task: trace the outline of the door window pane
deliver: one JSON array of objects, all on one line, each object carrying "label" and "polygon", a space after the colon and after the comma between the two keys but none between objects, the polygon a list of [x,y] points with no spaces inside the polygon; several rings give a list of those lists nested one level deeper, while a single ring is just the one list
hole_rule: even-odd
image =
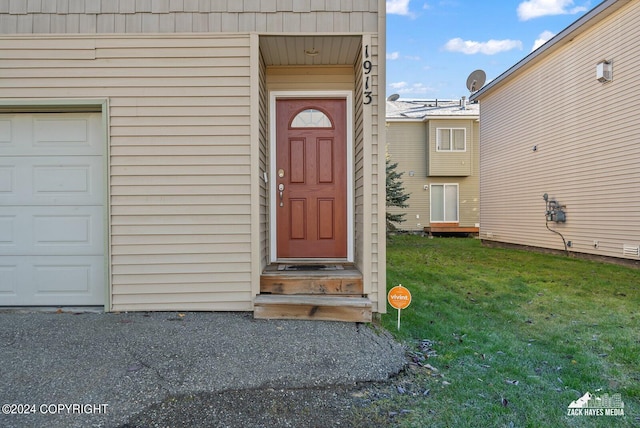
[{"label": "door window pane", "polygon": [[332,126],[331,120],[322,112],[318,110],[314,109],[306,109],[296,115],[291,124],[291,128],[331,128]]},{"label": "door window pane", "polygon": [[431,221],[433,222],[444,221],[444,189],[442,185],[431,185]]},{"label": "door window pane", "polygon": [[458,187],[455,185],[444,185],[444,194],[445,216],[445,221],[450,222],[458,222]]}]

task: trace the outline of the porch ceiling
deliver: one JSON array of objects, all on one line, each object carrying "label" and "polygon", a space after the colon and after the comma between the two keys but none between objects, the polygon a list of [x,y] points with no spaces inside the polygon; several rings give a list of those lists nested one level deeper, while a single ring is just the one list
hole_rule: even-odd
[{"label": "porch ceiling", "polygon": [[[341,35],[339,36],[260,36],[260,49],[267,66],[306,65],[354,65],[361,46],[361,36],[349,36]],[[318,52],[315,56],[305,52]]]}]

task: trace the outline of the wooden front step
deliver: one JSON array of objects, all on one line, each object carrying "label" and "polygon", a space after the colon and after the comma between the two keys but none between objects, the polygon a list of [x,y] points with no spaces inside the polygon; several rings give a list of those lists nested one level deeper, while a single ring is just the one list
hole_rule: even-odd
[{"label": "wooden front step", "polygon": [[254,302],[254,317],[258,319],[297,319],[352,322],[372,322],[372,305],[370,299],[363,297],[350,297],[319,295],[292,295],[263,294],[256,296]]},{"label": "wooden front step", "polygon": [[279,265],[275,264],[267,267],[260,277],[260,286],[261,294],[307,294],[330,295],[342,295],[363,296],[363,284],[362,275],[353,265],[335,265],[339,268],[330,270],[325,269],[305,270],[303,265],[296,265],[292,267],[302,267],[301,271],[297,269],[286,270],[287,265]]},{"label": "wooden front step", "polygon": [[364,296],[362,274],[351,264],[330,264],[274,264],[267,267],[261,275],[260,284],[261,294],[254,299],[254,317],[261,319],[300,319],[357,322],[372,322],[372,305],[370,300]]}]

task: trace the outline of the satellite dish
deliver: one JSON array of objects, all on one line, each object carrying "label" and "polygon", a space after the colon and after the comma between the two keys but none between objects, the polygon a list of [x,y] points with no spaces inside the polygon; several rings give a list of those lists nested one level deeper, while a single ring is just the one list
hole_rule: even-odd
[{"label": "satellite dish", "polygon": [[399,98],[400,97],[399,94],[394,94],[390,95],[387,99],[387,101],[397,101]]},{"label": "satellite dish", "polygon": [[483,70],[479,69],[472,72],[468,77],[466,82],[466,86],[471,93],[475,92],[479,90],[484,84],[486,80],[486,74]]}]

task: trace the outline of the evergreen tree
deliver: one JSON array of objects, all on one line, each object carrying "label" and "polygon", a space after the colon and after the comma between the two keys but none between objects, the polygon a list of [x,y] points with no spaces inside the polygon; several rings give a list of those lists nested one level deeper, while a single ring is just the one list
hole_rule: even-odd
[{"label": "evergreen tree", "polygon": [[[406,202],[410,195],[406,194],[401,179],[403,173],[396,170],[398,163],[391,163],[390,159],[387,155],[386,160],[386,207],[392,207],[405,208],[409,206]],[[398,229],[395,223],[400,223],[404,221],[405,213],[390,213],[387,209],[386,216],[387,233]]]}]

